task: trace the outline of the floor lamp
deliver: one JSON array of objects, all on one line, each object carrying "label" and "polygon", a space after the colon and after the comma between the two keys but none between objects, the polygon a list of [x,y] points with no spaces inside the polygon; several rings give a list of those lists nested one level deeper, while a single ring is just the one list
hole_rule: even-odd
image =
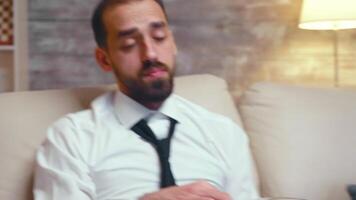
[{"label": "floor lamp", "polygon": [[339,72],[338,49],[338,31],[344,29],[349,29],[356,28],[356,0],[304,0],[303,3],[300,18],[299,24],[299,28],[303,29],[316,30],[333,30],[334,36],[334,83],[335,87],[339,87]]}]

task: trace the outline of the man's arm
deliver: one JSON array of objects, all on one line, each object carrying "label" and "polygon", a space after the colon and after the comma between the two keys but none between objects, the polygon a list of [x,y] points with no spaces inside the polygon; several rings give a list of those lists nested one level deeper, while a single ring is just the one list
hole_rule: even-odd
[{"label": "man's arm", "polygon": [[168,200],[231,200],[230,196],[226,193],[220,191],[208,183],[203,181],[198,181],[200,182],[197,182],[181,186],[175,186],[166,188],[161,190],[157,192],[147,194],[140,198],[139,200],[163,200],[161,199]]},{"label": "man's arm", "polygon": [[223,134],[220,129],[215,131],[222,134],[216,136],[214,143],[218,145],[224,156],[224,159],[227,163],[228,168],[226,185],[224,188],[224,192],[218,190],[207,182],[198,182],[182,186],[170,187],[153,193],[147,194],[139,200],[157,200],[161,199],[172,200],[178,200],[182,199],[187,200],[202,200],[206,199],[215,200],[242,200],[255,199],[259,198],[257,173],[256,173],[253,159],[251,154],[248,137],[241,128],[231,121],[224,125]]},{"label": "man's arm", "polygon": [[35,182],[33,192],[36,200],[66,199],[67,200],[88,200],[95,199],[95,187],[89,175],[89,168],[86,163],[85,163],[80,151],[81,147],[78,140],[75,126],[73,124],[67,117],[59,121],[48,130],[47,138],[38,151],[36,157]]}]

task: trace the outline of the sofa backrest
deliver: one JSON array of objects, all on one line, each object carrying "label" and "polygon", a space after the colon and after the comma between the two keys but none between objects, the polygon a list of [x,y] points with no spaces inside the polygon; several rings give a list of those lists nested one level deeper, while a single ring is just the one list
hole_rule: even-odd
[{"label": "sofa backrest", "polygon": [[[32,199],[32,189],[34,158],[36,149],[41,143],[45,136],[47,127],[55,120],[68,113],[79,111],[88,107],[92,99],[105,92],[114,89],[116,86],[102,86],[102,87],[41,91],[36,91],[0,94],[0,157],[1,161],[0,170],[0,199],[15,200],[28,200]],[[211,75],[193,75],[189,76],[179,77],[175,79],[175,93],[180,95],[211,110],[225,115],[240,123],[239,116],[227,88],[225,81]]]},{"label": "sofa backrest", "polygon": [[256,161],[263,196],[282,196],[297,197],[310,200],[344,200],[349,199],[346,190],[347,184],[356,184],[356,90],[309,88],[266,83],[259,83],[245,91],[242,103],[238,106],[246,130],[250,138],[252,150]]}]

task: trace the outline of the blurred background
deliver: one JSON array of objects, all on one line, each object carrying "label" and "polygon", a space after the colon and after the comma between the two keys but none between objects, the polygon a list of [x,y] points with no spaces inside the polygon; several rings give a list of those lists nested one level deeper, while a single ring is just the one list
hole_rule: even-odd
[{"label": "blurred background", "polygon": [[[281,82],[291,84],[330,87],[334,87],[334,32],[322,30],[306,30],[298,28],[299,20],[303,1],[299,0],[165,0],[166,7],[171,27],[175,35],[179,51],[177,62],[177,75],[208,73],[224,78],[228,83],[231,92],[236,100],[248,86],[256,82],[263,81]],[[15,9],[13,14],[14,18],[14,47],[0,48],[0,91],[52,89],[114,83],[114,76],[101,71],[95,62],[93,53],[95,45],[90,25],[91,14],[98,0],[0,0],[1,1],[11,1]],[[356,29],[338,30],[339,87],[356,87]]]}]

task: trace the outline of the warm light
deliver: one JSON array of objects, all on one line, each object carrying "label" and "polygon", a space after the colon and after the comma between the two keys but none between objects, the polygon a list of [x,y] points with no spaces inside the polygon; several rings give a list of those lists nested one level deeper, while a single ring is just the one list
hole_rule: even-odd
[{"label": "warm light", "polygon": [[356,0],[304,0],[301,13],[299,27],[303,29],[320,30],[334,30],[345,29],[356,28]]}]

